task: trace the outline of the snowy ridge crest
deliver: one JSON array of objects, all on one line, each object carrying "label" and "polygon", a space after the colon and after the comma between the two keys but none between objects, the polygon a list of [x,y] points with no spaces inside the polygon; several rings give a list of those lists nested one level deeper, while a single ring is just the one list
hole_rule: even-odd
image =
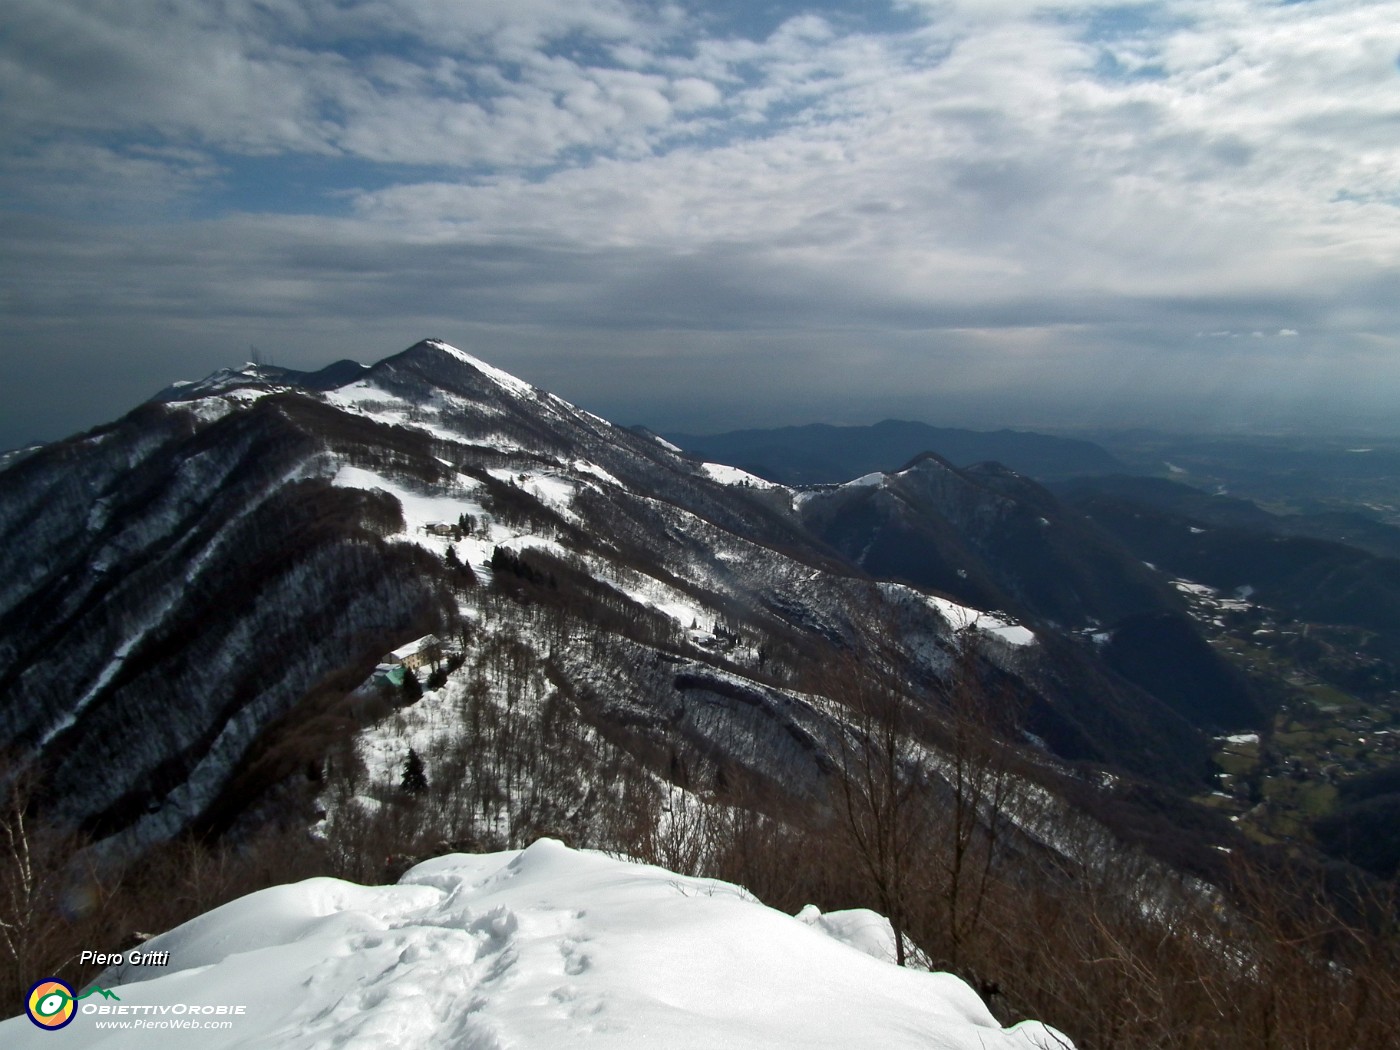
[{"label": "snowy ridge crest", "polygon": [[[263,890],[223,906],[150,941],[148,948],[171,952],[167,969],[114,967],[97,984],[116,988],[127,1008],[202,1000],[253,1004],[229,1031],[200,1032],[201,1047],[272,1046],[358,1050],[385,1046],[578,1047],[610,1050],[883,1047],[893,1050],[1066,1050],[1071,1042],[1037,1021],[1003,1030],[972,989],[952,975],[901,968],[871,956],[872,944],[890,936],[887,921],[872,912],[784,915],[728,883],[685,876],[540,839],[522,851],[441,857],[416,866],[396,886],[364,887],[325,877]],[[106,1030],[101,1045],[116,1050],[180,1045],[184,1033]],[[0,1024],[0,1040],[8,1046],[38,1046],[47,1038],[20,1016]]]},{"label": "snowy ridge crest", "polygon": [[531,385],[511,374],[467,353],[439,339],[429,339],[424,341],[428,345],[486,375],[511,394],[520,397],[532,396],[535,392]]}]

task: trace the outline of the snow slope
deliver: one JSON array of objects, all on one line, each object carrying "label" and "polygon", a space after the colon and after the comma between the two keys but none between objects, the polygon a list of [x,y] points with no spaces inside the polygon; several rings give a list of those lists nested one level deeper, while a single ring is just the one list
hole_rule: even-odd
[{"label": "snow slope", "polygon": [[763,489],[775,489],[784,487],[735,467],[722,464],[705,462],[701,467],[701,473],[708,478],[721,484],[742,486]]},{"label": "snow slope", "polygon": [[902,584],[882,582],[878,585],[883,593],[893,596],[901,595],[924,603],[938,612],[941,618],[956,632],[970,628],[990,637],[997,638],[1011,646],[1018,647],[1035,644],[1035,634],[1029,629],[1008,619],[1001,614],[975,609],[939,596],[927,594]]},{"label": "snow slope", "polygon": [[[455,1048],[475,1050],[561,1046],[618,1050],[712,1048],[918,1048],[922,1050],[1059,1050],[1070,1042],[1035,1021],[1002,1030],[969,987],[950,975],[903,970],[870,955],[889,934],[887,922],[868,912],[790,917],[758,904],[740,888],[567,848],[547,838],[519,852],[447,856],[417,866],[394,887],[367,888],[326,878],[268,889],[223,906],[149,942],[144,948],[171,952],[168,969],[111,969],[97,985],[115,988],[125,1008],[181,1004],[243,1004],[247,1011],[223,1031],[99,1030],[100,1014],[79,1014],[63,1035],[64,1045],[112,1048],[206,1047],[365,1048]],[[0,1046],[49,1046],[54,1037],[20,1016],[0,1024]],[[101,1009],[97,996],[79,1005]]]}]

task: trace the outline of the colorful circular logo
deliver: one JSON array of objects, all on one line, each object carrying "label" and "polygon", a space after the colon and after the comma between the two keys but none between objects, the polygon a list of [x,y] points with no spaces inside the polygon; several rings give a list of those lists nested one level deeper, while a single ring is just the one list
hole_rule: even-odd
[{"label": "colorful circular logo", "polygon": [[35,1025],[47,1030],[56,1030],[64,1027],[72,1021],[76,1013],[75,994],[71,986],[56,978],[48,978],[35,983],[30,990],[26,1002],[26,1014]]}]

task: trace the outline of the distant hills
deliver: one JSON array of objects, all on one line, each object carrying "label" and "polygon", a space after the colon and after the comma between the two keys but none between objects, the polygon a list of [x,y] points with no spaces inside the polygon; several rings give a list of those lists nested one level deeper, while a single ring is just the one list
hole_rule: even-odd
[{"label": "distant hills", "polygon": [[1275,535],[1305,538],[1344,544],[1383,558],[1400,559],[1400,529],[1356,511],[1330,510],[1288,514],[1271,513],[1250,500],[1203,491],[1199,488],[1162,478],[1116,475],[1098,478],[1082,478],[1064,481],[1055,487],[1063,497],[1073,500],[1086,499],[1092,494],[1124,500],[1190,519],[1199,524],[1260,531]]},{"label": "distant hills", "polygon": [[1206,494],[1159,479],[1084,479],[1060,487],[1061,498],[1140,557],[1169,572],[1228,592],[1247,587],[1258,601],[1309,622],[1342,624],[1369,629],[1393,638],[1388,651],[1400,654],[1400,560],[1371,553],[1373,549],[1393,548],[1396,529],[1351,515],[1368,530],[1345,544],[1306,533],[1311,521],[1321,517],[1324,527],[1347,515],[1272,515],[1247,502]]},{"label": "distant hills", "polygon": [[1007,429],[987,432],[934,426],[912,421],[887,420],[868,426],[836,426],[824,424],[734,431],[715,435],[666,434],[666,438],[694,456],[735,466],[772,481],[790,485],[839,483],[864,474],[891,469],[931,450],[958,467],[992,461],[1044,481],[1087,475],[1129,473],[1131,469],[1099,445],[1089,441]]}]

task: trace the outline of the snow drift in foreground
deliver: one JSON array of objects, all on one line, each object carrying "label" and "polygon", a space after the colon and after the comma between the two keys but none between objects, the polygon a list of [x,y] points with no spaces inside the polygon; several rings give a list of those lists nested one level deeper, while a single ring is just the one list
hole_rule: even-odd
[{"label": "snow drift in foreground", "polygon": [[[907,1048],[954,1050],[1061,1050],[1070,1042],[1035,1021],[1002,1030],[971,989],[953,976],[901,969],[879,958],[893,947],[888,922],[868,911],[821,914],[809,907],[796,919],[758,904],[745,890],[541,841],[522,851],[444,857],[420,864],[393,887],[364,887],[328,878],[271,888],[223,906],[149,942],[145,950],[170,952],[167,969],[113,968],[96,984],[116,988],[122,1006],[241,1003],[247,1010],[226,1030],[100,1030],[99,1022],[126,1019],[81,1012],[62,1035],[63,1045],[113,1047],[451,1048],[478,1050],[537,1047],[680,1048]],[[55,1039],[21,1016],[0,1024],[0,1046],[54,1046]]]}]

